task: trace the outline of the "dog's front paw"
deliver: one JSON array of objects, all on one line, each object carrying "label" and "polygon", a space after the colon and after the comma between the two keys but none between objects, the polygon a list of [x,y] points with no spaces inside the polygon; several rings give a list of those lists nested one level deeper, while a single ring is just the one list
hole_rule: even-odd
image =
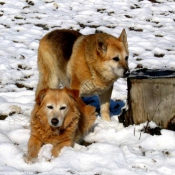
[{"label": "dog's front paw", "polygon": [[33,158],[25,154],[23,156],[24,161],[28,164],[32,164],[36,162],[37,160],[37,158]]},{"label": "dog's front paw", "polygon": [[57,148],[53,148],[51,152],[53,157],[55,157],[55,158],[59,156],[60,152],[61,151]]}]

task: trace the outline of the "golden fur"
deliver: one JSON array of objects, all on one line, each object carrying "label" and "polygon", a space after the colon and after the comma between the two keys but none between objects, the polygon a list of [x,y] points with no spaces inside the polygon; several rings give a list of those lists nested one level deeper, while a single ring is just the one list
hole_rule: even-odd
[{"label": "golden fur", "polygon": [[28,144],[28,150],[27,154],[23,159],[28,163],[32,163],[36,161],[38,153],[43,144],[49,143],[53,145],[52,154],[56,158],[59,154],[61,149],[65,146],[73,146],[75,142],[81,142],[83,138],[88,132],[91,128],[96,118],[95,113],[95,107],[89,106],[90,105],[85,105],[83,101],[79,97],[79,91],[66,88],[62,89],[45,89],[40,91],[36,99],[36,103],[32,112],[31,123],[31,135]]},{"label": "golden fur", "polygon": [[101,112],[102,118],[109,121],[110,119],[110,113],[109,108],[111,95],[113,87],[113,83],[120,77],[124,77],[126,72],[128,71],[128,54],[129,56],[127,38],[124,28],[119,38],[117,38],[111,35],[104,33],[95,34],[89,35],[82,35],[76,31],[70,30],[55,30],[51,32],[46,35],[41,39],[38,51],[38,58],[39,80],[38,85],[36,91],[36,97],[40,90],[48,87],[51,88],[60,88],[60,84],[61,84],[70,88],[79,90],[81,96],[98,95],[100,100],[101,106]]}]

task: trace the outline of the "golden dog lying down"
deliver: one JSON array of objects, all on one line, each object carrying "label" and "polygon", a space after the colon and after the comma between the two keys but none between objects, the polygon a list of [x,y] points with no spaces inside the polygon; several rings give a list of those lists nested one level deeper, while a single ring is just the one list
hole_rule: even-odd
[{"label": "golden dog lying down", "polygon": [[36,97],[41,89],[49,88],[60,88],[60,84],[70,88],[79,90],[81,96],[85,96],[98,95],[100,100],[101,115],[104,120],[110,121],[110,113],[109,108],[110,104],[110,100],[113,87],[113,84],[118,78],[126,76],[126,72],[129,71],[128,64],[128,58],[129,54],[128,47],[127,36],[124,28],[118,39],[113,36],[105,33],[101,33],[89,35],[81,35],[79,32],[71,30],[55,30],[47,34],[41,39],[38,51],[38,60],[39,80],[36,92]]},{"label": "golden dog lying down", "polygon": [[52,154],[56,158],[59,154],[61,149],[65,146],[73,146],[75,142],[81,142],[83,138],[88,132],[91,128],[96,118],[95,113],[95,107],[89,106],[90,105],[85,105],[83,101],[79,97],[79,91],[66,88],[62,89],[47,89],[41,90],[36,99],[36,103],[32,112],[31,125],[31,135],[28,144],[28,151],[26,156],[25,154],[24,160],[28,163],[32,163],[36,161],[39,151],[43,144],[49,143],[53,145]]}]

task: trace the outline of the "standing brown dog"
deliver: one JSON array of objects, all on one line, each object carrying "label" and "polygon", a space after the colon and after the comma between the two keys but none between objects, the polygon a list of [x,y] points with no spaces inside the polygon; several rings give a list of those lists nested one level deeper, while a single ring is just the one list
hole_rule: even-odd
[{"label": "standing brown dog", "polygon": [[61,149],[65,146],[73,146],[75,142],[80,143],[91,128],[96,118],[95,113],[95,107],[83,104],[84,103],[79,96],[79,91],[66,88],[62,89],[44,89],[40,91],[36,99],[36,103],[32,112],[31,123],[31,133],[30,138],[28,144],[28,150],[27,155],[24,156],[24,160],[28,163],[34,163],[37,159],[38,153],[43,144],[49,143],[53,145],[52,154],[56,158],[59,154]]},{"label": "standing brown dog", "polygon": [[129,71],[128,66],[128,54],[129,56],[127,38],[124,28],[119,38],[117,38],[111,35],[104,33],[95,34],[89,35],[82,35],[76,31],[70,30],[56,30],[51,32],[46,35],[41,39],[38,51],[38,61],[39,77],[39,81],[36,92],[36,97],[40,90],[48,87],[53,88],[60,88],[60,84],[69,87],[73,89],[78,89],[81,96],[98,95],[100,100],[101,106],[101,114],[103,119],[110,121],[110,113],[109,108],[110,104],[110,100],[113,87],[113,83],[120,77],[124,77],[126,72]]}]

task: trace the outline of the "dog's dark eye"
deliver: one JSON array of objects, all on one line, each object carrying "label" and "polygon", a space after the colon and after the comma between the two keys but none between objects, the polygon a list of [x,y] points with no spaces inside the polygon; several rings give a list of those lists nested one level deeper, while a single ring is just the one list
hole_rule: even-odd
[{"label": "dog's dark eye", "polygon": [[63,106],[59,108],[61,109],[59,110],[62,110],[67,109],[65,108],[67,107]]},{"label": "dog's dark eye", "polygon": [[119,57],[114,57],[113,60],[115,61],[119,61]]},{"label": "dog's dark eye", "polygon": [[127,57],[126,55],[125,60],[128,61],[128,56]]},{"label": "dog's dark eye", "polygon": [[53,109],[53,107],[54,106],[50,105],[46,107],[49,109]]}]

